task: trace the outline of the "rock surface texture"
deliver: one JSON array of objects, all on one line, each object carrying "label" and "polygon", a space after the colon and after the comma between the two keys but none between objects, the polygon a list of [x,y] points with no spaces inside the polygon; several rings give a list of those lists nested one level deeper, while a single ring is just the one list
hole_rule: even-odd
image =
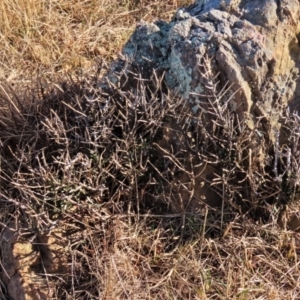
[{"label": "rock surface texture", "polygon": [[[257,130],[257,142],[270,149],[274,149],[279,140],[283,145],[287,140],[281,128],[280,117],[287,107],[297,111],[300,93],[299,61],[300,57],[300,5],[298,0],[198,0],[193,5],[178,10],[170,23],[160,21],[150,24],[141,22],[123,49],[121,57],[114,63],[106,78],[106,87],[112,84],[124,90],[134,89],[134,74],[140,73],[144,79],[149,79],[153,72],[158,76],[164,76],[167,87],[188,102],[192,114],[196,115],[204,108],[203,95],[217,94],[222,92],[222,87],[227,87],[226,92],[227,98],[231,112],[237,116],[238,123],[243,122],[251,130]],[[262,155],[261,161],[266,158],[259,147],[252,154],[256,156]],[[214,171],[203,172],[204,179]],[[217,80],[217,90],[212,90]],[[212,126],[207,118],[207,127]],[[199,195],[203,194],[203,190],[199,188]]]},{"label": "rock surface texture", "polygon": [[119,73],[124,75],[121,85],[125,83],[131,72],[141,72],[144,78],[149,78],[153,70],[160,74],[166,72],[166,81],[169,88],[180,95],[192,104],[197,104],[197,95],[203,92],[205,83],[201,71],[203,57],[212,58],[209,62],[212,76],[220,73],[220,79],[231,86],[235,94],[232,106],[242,118],[243,112],[256,112],[253,114],[263,116],[270,115],[276,103],[286,104],[296,99],[300,92],[298,75],[300,51],[299,40],[300,27],[299,16],[299,2],[295,0],[278,0],[209,1],[201,0],[187,8],[179,9],[170,23],[158,22],[149,24],[141,22],[123,49],[122,56],[114,65],[108,79],[115,83],[121,84],[114,74]]},{"label": "rock surface texture", "polygon": [[7,288],[7,293],[11,299],[18,300],[41,300],[52,299],[53,295],[53,284],[46,280],[42,274],[69,274],[69,270],[67,266],[66,253],[66,245],[63,245],[63,239],[58,231],[41,235],[39,233],[33,240],[31,235],[31,241],[25,239],[20,235],[21,226],[15,222],[11,222],[3,231],[0,241],[0,245],[3,259],[1,267],[5,270],[0,273],[0,278]]}]

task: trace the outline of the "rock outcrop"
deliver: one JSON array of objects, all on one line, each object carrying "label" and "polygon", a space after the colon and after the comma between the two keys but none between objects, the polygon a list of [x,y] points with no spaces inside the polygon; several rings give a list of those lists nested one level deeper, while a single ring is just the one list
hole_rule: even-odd
[{"label": "rock outcrop", "polygon": [[[149,24],[141,22],[125,46],[119,59],[113,63],[112,67],[102,83],[102,87],[108,89],[114,86],[124,90],[131,90],[135,88],[136,73],[144,79],[150,79],[154,71],[157,77],[164,77],[164,81],[168,89],[188,103],[192,115],[196,117],[203,114],[210,96],[228,104],[229,113],[235,115],[235,122],[244,124],[251,131],[258,134],[251,134],[251,155],[255,158],[260,157],[257,163],[263,173],[265,169],[264,162],[272,151],[278,152],[281,145],[288,143],[288,138],[281,125],[281,118],[288,106],[292,111],[297,111],[300,88],[299,84],[300,34],[300,5],[298,0],[198,0],[193,5],[178,10],[170,23],[160,21]],[[209,167],[207,173],[201,169],[201,180],[209,181],[209,176],[216,172]],[[203,119],[207,122],[206,129],[211,132],[213,125],[210,114]],[[206,197],[207,191],[200,188],[197,194]],[[277,169],[277,157],[275,157],[276,163],[273,174],[278,179]],[[173,139],[166,131],[165,137],[168,141]],[[191,196],[185,196],[186,202],[191,203]],[[165,127],[170,129],[170,123]]]},{"label": "rock outcrop", "polygon": [[[125,84],[131,72],[141,72],[144,78],[149,78],[154,70],[159,73],[166,72],[166,82],[169,88],[186,99],[192,104],[196,104],[198,94],[203,92],[205,83],[201,75],[201,65],[204,57],[208,57],[213,76],[219,73],[223,84],[228,83],[235,93],[234,107],[241,116],[243,112],[252,112],[257,109],[257,115],[269,115],[275,103],[285,104],[297,98],[299,93],[298,70],[300,49],[299,42],[300,25],[299,18],[299,2],[295,0],[290,1],[286,0],[278,1],[272,0],[258,1],[216,1],[198,1],[194,4],[177,12],[172,22],[168,23],[159,21],[151,24],[141,22],[123,49],[122,56],[114,65],[108,79],[114,83]],[[125,77],[119,83],[115,73],[120,73]]]}]

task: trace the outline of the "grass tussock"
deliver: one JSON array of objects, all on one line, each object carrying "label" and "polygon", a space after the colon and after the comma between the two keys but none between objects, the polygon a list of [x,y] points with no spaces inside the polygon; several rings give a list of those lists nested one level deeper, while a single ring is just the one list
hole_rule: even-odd
[{"label": "grass tussock", "polygon": [[[260,143],[260,120],[251,131],[230,109],[229,88],[207,78],[203,101],[199,105],[199,115],[193,115],[187,104],[166,89],[163,78],[159,78],[154,74],[150,81],[138,79],[133,90],[127,91],[112,88],[109,94],[98,86],[104,63],[94,74],[81,72],[67,78],[63,75],[54,83],[49,81],[47,72],[25,88],[1,84],[0,139],[0,150],[1,298],[8,299],[8,288],[4,278],[9,266],[3,252],[27,243],[34,245],[32,252],[39,254],[27,273],[35,273],[43,284],[41,288],[47,299],[299,299],[299,233],[289,230],[283,205],[290,203],[297,211],[299,190],[298,145],[298,116],[288,111],[283,112],[281,122],[285,129],[286,142],[284,147],[279,147],[279,137],[274,150],[266,143]],[[40,67],[53,75],[53,70],[74,70],[85,61],[90,63],[98,52],[90,50],[103,46],[105,59],[110,60],[129,36],[136,18],[157,16],[168,18],[180,3],[176,1],[166,1],[162,4],[154,1],[93,2],[51,1],[35,3],[31,1],[2,1],[1,18],[5,21],[0,24],[3,56],[15,74],[21,74],[26,63],[30,74]],[[218,204],[212,206],[196,193],[198,178],[215,194]],[[7,230],[14,222],[16,230],[16,240],[7,247]],[[203,167],[210,169],[208,176],[204,176]],[[197,210],[187,209],[194,204]]]},{"label": "grass tussock", "polygon": [[[49,282],[46,289],[49,298],[58,299],[257,299],[298,299],[298,263],[299,247],[296,233],[280,230],[277,224],[279,201],[285,194],[280,185],[266,174],[264,180],[256,181],[263,176],[258,166],[255,173],[249,167],[252,144],[244,137],[253,134],[241,123],[234,127],[234,118],[225,99],[226,91],[216,94],[214,101],[201,103],[206,113],[194,118],[183,101],[165,89],[162,81],[153,76],[150,90],[146,81],[141,80],[134,91],[115,90],[109,95],[99,89],[98,73],[93,77],[86,75],[73,79],[38,94],[32,105],[21,106],[16,100],[1,117],[1,201],[8,211],[1,215],[1,224],[8,224],[11,218],[17,217],[20,227],[34,243],[40,244],[38,237],[48,235],[57,230],[63,232],[56,242],[64,245],[65,269],[57,271],[55,258],[48,265],[41,251],[41,277]],[[188,189],[189,197],[194,194],[195,187],[177,179],[188,174],[192,182],[191,164],[203,162],[213,167],[214,173],[209,186],[223,199],[218,208],[203,204],[197,212],[182,210],[175,212],[173,203],[184,188]],[[175,120],[179,125],[172,134],[172,140],[185,140],[181,143],[168,140],[164,130]],[[205,121],[208,113],[216,127],[211,132]],[[278,161],[278,173],[284,173],[287,165]],[[222,179],[225,169],[227,177]]]}]

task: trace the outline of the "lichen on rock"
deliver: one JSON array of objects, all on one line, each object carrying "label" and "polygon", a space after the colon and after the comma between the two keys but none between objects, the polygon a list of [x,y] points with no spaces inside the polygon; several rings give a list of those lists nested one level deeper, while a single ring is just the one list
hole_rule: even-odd
[{"label": "lichen on rock", "polygon": [[[300,26],[299,17],[300,8],[299,1],[293,0],[213,0],[209,1],[198,0],[191,6],[178,10],[170,23],[160,22],[149,24],[143,22],[139,24],[132,36],[125,46],[119,59],[113,63],[112,67],[102,82],[102,86],[108,88],[113,77],[113,83],[124,90],[129,89],[135,86],[132,74],[139,74],[143,79],[150,80],[154,71],[160,77],[164,76],[164,83],[168,89],[178,96],[190,106],[191,114],[195,116],[203,112],[204,107],[210,96],[217,95],[226,87],[226,93],[222,94],[223,102],[229,101],[229,109],[235,114],[239,123],[244,122],[250,130],[255,130],[261,133],[254,143],[262,144],[272,152],[277,142],[275,132],[283,132],[280,119],[285,109],[289,106],[291,110],[297,110],[300,92],[299,79],[300,48],[299,43]],[[262,155],[261,162],[265,159],[259,146],[253,154]],[[207,119],[207,129],[210,130],[213,126],[208,115]],[[280,143],[284,144],[286,140],[284,133],[280,133]]]}]

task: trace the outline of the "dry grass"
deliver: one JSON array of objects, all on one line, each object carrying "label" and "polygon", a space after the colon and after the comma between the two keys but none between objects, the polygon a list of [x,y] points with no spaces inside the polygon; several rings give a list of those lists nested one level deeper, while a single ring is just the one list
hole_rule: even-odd
[{"label": "dry grass", "polygon": [[[114,97],[109,97],[97,89],[101,65],[95,74],[77,71],[82,67],[89,69],[99,55],[106,62],[114,58],[132,31],[136,20],[158,17],[169,19],[181,1],[121,1],[11,1],[3,0],[0,12],[1,52],[3,57],[1,71],[16,86],[11,90],[3,80],[1,98],[4,103],[0,116],[0,205],[1,239],[12,220],[18,220],[18,241],[31,241],[35,246],[33,251],[40,254],[36,272],[45,282],[44,292],[50,293],[47,299],[286,299],[299,299],[299,233],[279,228],[276,222],[281,209],[276,201],[286,193],[267,175],[261,182],[262,174],[248,169],[249,145],[244,136],[252,136],[246,129],[237,135],[237,128],[228,128],[222,122],[229,123],[230,114],[215,115],[213,106],[206,107],[218,125],[215,136],[205,132],[201,118],[197,124],[195,134],[180,121],[190,116],[181,101],[168,91],[162,92],[159,82],[153,82],[159,87],[150,93],[141,82],[134,94],[124,91],[115,91]],[[188,143],[194,150],[195,140],[203,143],[198,159],[210,161],[214,158],[212,150],[222,154],[215,163],[216,173],[214,187],[223,190],[224,206],[220,209],[206,206],[198,213],[172,213],[169,207],[183,185],[176,180],[188,164],[186,147],[174,150],[172,143],[161,153],[160,140],[164,139],[163,128],[172,119],[177,120]],[[46,253],[43,240],[56,231],[55,242],[65,249],[56,258]],[[40,72],[45,74],[22,90],[19,86],[23,84],[21,79]],[[1,282],[0,299],[7,299],[7,286]],[[227,169],[227,183],[219,179],[223,169]],[[230,158],[241,151],[248,152],[238,160]],[[297,119],[290,119],[289,129],[298,126]],[[58,73],[70,71],[77,75],[67,77]],[[231,134],[232,141],[223,138],[224,133]],[[218,147],[209,142],[219,137]],[[2,248],[1,267],[6,264]],[[285,166],[282,161],[277,171],[282,172]],[[292,135],[298,143],[299,138],[296,131]],[[56,77],[57,83],[52,83],[47,79]],[[62,270],[57,266],[62,260],[64,264]],[[257,184],[254,192],[251,179]],[[162,106],[162,95],[166,101]]]},{"label": "dry grass", "polygon": [[170,19],[177,7],[192,2],[187,0],[169,0],[163,1],[139,0],[125,0],[119,1],[111,0],[92,1],[74,0],[44,0],[40,1],[32,0],[3,0],[0,4],[0,31],[1,55],[0,76],[12,79],[26,76],[30,78],[36,73],[48,74],[73,70],[80,68],[88,68],[94,64],[95,58],[99,58],[109,61],[114,59],[132,32],[136,23],[142,19],[150,21],[156,18]]}]

